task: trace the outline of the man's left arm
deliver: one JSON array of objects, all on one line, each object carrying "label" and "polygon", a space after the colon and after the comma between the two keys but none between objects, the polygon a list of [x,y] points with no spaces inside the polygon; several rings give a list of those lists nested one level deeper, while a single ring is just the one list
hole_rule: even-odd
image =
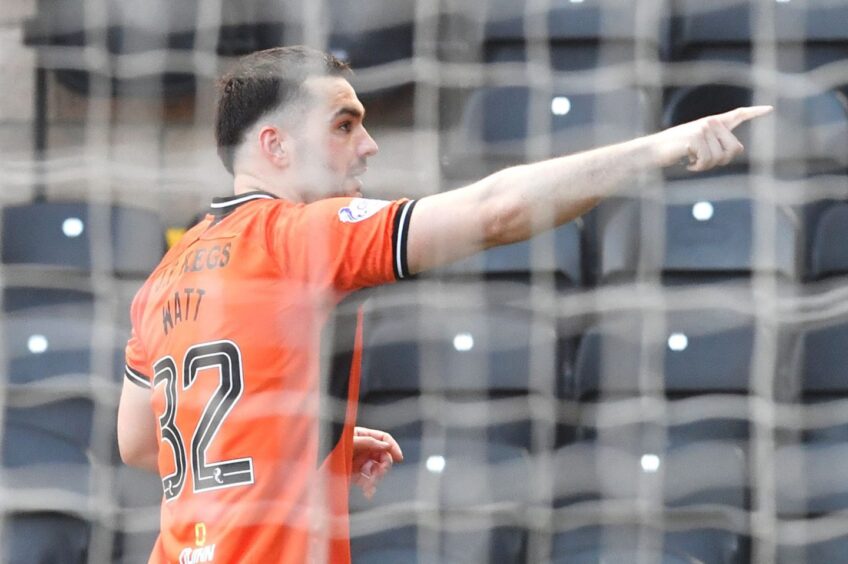
[{"label": "man's left arm", "polygon": [[150,390],[144,388],[125,379],[123,386],[119,405],[117,425],[119,450],[124,463],[128,465],[158,473],[158,442],[155,417],[150,407]]}]

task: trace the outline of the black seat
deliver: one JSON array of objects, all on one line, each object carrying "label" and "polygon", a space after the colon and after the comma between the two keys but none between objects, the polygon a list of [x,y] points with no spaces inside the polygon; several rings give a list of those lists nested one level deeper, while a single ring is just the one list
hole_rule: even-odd
[{"label": "black seat", "polygon": [[819,541],[811,538],[809,542],[798,544],[781,543],[778,547],[776,560],[778,564],[795,564],[834,563],[842,561],[848,549],[848,536],[844,535]]},{"label": "black seat", "polygon": [[833,470],[848,462],[848,434],[845,430],[845,425],[840,427],[809,430],[805,433],[801,442],[786,444],[779,447],[775,455],[775,468],[781,469],[776,474],[777,509],[780,515],[789,518],[820,517],[827,514],[843,512],[848,508],[848,483],[843,474]]},{"label": "black seat", "polygon": [[[558,61],[552,61],[554,68],[575,70],[592,68],[604,63],[622,63],[635,59],[634,47],[637,40],[651,40],[650,32],[645,34],[637,22],[635,5],[605,0],[597,2],[581,3],[564,0],[555,0],[542,8],[505,0],[489,3],[486,7],[486,22],[484,36],[487,63],[502,60],[502,49],[516,47],[523,50],[524,45],[536,42],[547,42],[552,50],[570,54],[570,62],[564,56]],[[545,21],[545,26],[528,25],[528,19],[537,19],[541,16]]]},{"label": "black seat", "polygon": [[461,275],[494,280],[528,280],[533,274],[544,273],[552,273],[563,287],[580,287],[583,281],[582,266],[582,230],[579,221],[574,221],[529,240],[500,247],[495,247],[448,266],[441,270],[439,274],[453,276]]},{"label": "black seat", "polygon": [[413,38],[416,14],[414,1],[404,0],[388,3],[375,1],[353,4],[340,0],[332,0],[329,4],[331,29],[327,44],[330,50],[356,68],[365,68],[412,58],[413,52]]},{"label": "black seat", "polygon": [[[523,163],[532,158],[541,158],[571,153],[635,137],[645,132],[645,99],[637,89],[626,88],[594,93],[572,92],[557,87],[547,92],[522,86],[486,87],[476,90],[469,96],[462,112],[461,122],[450,143],[448,151],[443,162],[446,174],[458,178],[475,178],[504,167]],[[545,148],[543,153],[535,154],[531,147],[541,144]]]},{"label": "black seat", "polygon": [[112,524],[116,530],[116,544],[112,562],[123,564],[145,561],[149,558],[159,533],[162,492],[161,478],[156,474],[126,466],[116,459],[115,464],[120,465],[116,468],[115,499],[119,512],[116,520]]},{"label": "black seat", "polygon": [[[435,552],[441,554],[441,561],[458,562],[495,562],[514,563],[523,562],[526,545],[526,532],[521,525],[523,512],[530,500],[529,488],[530,468],[526,450],[487,440],[458,439],[450,436],[419,439],[400,438],[405,457],[404,463],[394,467],[378,488],[373,501],[365,501],[357,492],[351,497],[352,529],[362,522],[381,532],[351,538],[352,553],[366,561],[366,556],[388,550],[420,553],[425,558]],[[419,546],[418,538],[419,529],[414,526],[420,512],[437,513],[445,527],[425,529],[424,534],[432,535],[434,546]],[[464,522],[461,528],[452,527],[449,523],[458,518]]]},{"label": "black seat", "polygon": [[[598,429],[593,437],[577,441],[559,448],[554,454],[556,471],[554,497],[557,507],[574,506],[575,510],[583,503],[614,500],[632,503],[656,495],[665,507],[698,510],[745,508],[749,477],[744,444],[740,441],[719,436],[697,439],[686,429],[644,424],[634,424]],[[711,425],[699,424],[701,430],[709,429]],[[723,431],[722,426],[712,425],[713,429]]]},{"label": "black seat", "polygon": [[756,272],[770,273],[792,281],[801,275],[801,254],[796,214],[791,208],[781,206],[776,209],[777,227],[774,235],[775,255],[768,263],[756,256],[754,244],[754,201],[747,198],[716,199],[708,188],[715,187],[708,180],[694,179],[680,182],[674,189],[674,200],[665,205],[650,201],[625,200],[609,201],[598,208],[595,219],[596,259],[594,277],[601,282],[613,282],[635,279],[641,261],[640,252],[654,253],[654,246],[642,248],[642,222],[656,220],[648,218],[664,217],[664,233],[652,233],[651,237],[664,235],[665,254],[656,258],[649,272],[660,275],[667,281],[684,280],[690,281],[746,277]]},{"label": "black seat", "polygon": [[[776,134],[774,138],[777,142],[769,149],[773,151],[778,173],[782,176],[803,177],[826,173],[843,173],[848,167],[848,152],[844,148],[848,138],[848,98],[838,90],[827,90],[816,93],[796,96],[781,93],[775,103]],[[669,127],[707,116],[728,111],[736,107],[752,105],[755,101],[750,88],[731,84],[707,84],[677,88],[669,92],[665,105],[664,126]],[[750,126],[743,124],[735,132],[745,146],[750,146]],[[732,170],[744,167],[747,158],[744,154]],[[715,174],[727,172],[723,170]]]},{"label": "black seat", "polygon": [[[559,343],[555,317],[534,314],[523,298],[513,305],[506,301],[513,294],[526,295],[526,285],[518,291],[510,291],[509,282],[503,292],[475,283],[451,283],[436,291],[437,282],[423,281],[378,293],[367,305],[363,328],[364,339],[361,390],[363,400],[362,419],[375,426],[388,425],[396,431],[413,431],[432,418],[457,433],[487,432],[510,437],[518,445],[529,446],[531,429],[528,407],[532,397],[555,394],[556,381],[553,375],[568,353]],[[490,411],[499,402],[521,412],[524,416],[483,426],[468,426],[462,418],[452,417],[453,408]],[[436,401],[446,410],[441,417],[421,411],[423,403]],[[393,414],[400,405],[406,405],[402,426]]]},{"label": "black seat", "polygon": [[67,564],[83,564],[88,562],[88,549],[91,527],[89,523],[73,515],[47,512],[15,513],[4,515],[2,536],[0,534],[0,560],[13,564],[35,563],[44,564],[62,563]]},{"label": "black seat", "polygon": [[[31,424],[18,422],[10,419],[4,426],[2,441],[3,486],[30,498],[27,504],[22,499],[10,500],[11,505],[33,510],[31,503],[35,503],[37,508],[49,511],[76,511],[83,507],[90,492],[91,467],[86,447],[62,434]],[[81,414],[67,413],[68,417],[90,417],[90,412]],[[80,427],[75,421],[69,421],[69,426]],[[37,412],[33,410],[32,415],[37,416]]]},{"label": "black seat", "polygon": [[812,224],[810,229],[808,255],[809,272],[807,277],[812,280],[821,280],[843,276],[848,274],[848,251],[839,243],[846,235],[846,222],[848,222],[848,204],[841,202],[831,202],[825,205],[815,219],[810,218]]},{"label": "black seat", "polygon": [[740,564],[746,561],[745,543],[739,536],[732,532],[715,529],[697,528],[681,531],[663,531],[647,527],[620,525],[582,527],[556,534],[553,542],[552,561],[556,564],[596,564],[600,562],[621,563],[643,560],[665,564],[695,564],[701,562],[720,564]]},{"label": "black seat", "polygon": [[145,276],[157,265],[165,250],[164,230],[157,215],[151,211],[115,205],[109,207],[81,202],[41,202],[5,207],[3,213],[2,263],[7,264],[21,264],[54,267],[84,272],[98,271],[138,277]]},{"label": "black seat", "polygon": [[729,0],[707,4],[693,0],[675,0],[671,7],[672,18],[670,24],[670,50],[669,55],[672,60],[704,60],[717,59],[742,63],[749,63],[752,57],[751,46],[755,31],[752,25],[751,4],[745,0]]},{"label": "black seat", "polygon": [[[73,56],[75,48],[78,55],[47,67],[56,69],[57,79],[67,87],[85,94],[92,92],[91,79],[110,80],[109,95],[180,95],[194,92],[195,82],[193,65],[189,62],[196,38],[198,19],[198,3],[191,1],[175,3],[158,2],[140,7],[135,3],[124,0],[113,0],[104,4],[103,12],[93,12],[91,5],[81,0],[38,0],[35,18],[27,23],[25,41],[29,45],[39,47],[65,47]],[[83,49],[98,50],[107,62],[93,68],[83,54]],[[131,67],[131,63],[146,54],[148,62],[137,70]],[[165,57],[154,56],[158,51],[164,51]]]},{"label": "black seat", "polygon": [[[662,316],[665,326],[649,340],[646,336],[658,318],[637,312],[607,315],[585,333],[578,349],[575,371],[575,396],[580,399],[604,397],[625,397],[664,390],[666,394],[677,396],[704,393],[748,393],[754,340],[754,319],[750,316],[727,310],[693,308],[687,311],[672,311]],[[646,382],[640,382],[639,373],[640,360],[646,356],[661,372]]]},{"label": "black seat", "polygon": [[[14,287],[4,290],[4,309],[7,313],[3,321],[6,338],[4,346],[7,363],[3,378],[8,386],[46,391],[60,388],[69,393],[86,394],[92,384],[107,385],[119,381],[123,371],[124,347],[127,332],[108,320],[101,321],[95,316],[93,295],[81,291],[40,288]],[[104,343],[104,337],[110,340]]]}]

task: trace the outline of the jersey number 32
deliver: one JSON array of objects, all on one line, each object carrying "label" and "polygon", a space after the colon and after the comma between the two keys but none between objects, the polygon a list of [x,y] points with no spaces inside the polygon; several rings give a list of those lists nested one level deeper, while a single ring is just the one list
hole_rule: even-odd
[{"label": "jersey number 32", "polygon": [[[182,433],[176,424],[176,416],[179,403],[178,384],[180,380],[177,364],[171,356],[162,357],[154,366],[153,387],[164,386],[165,408],[159,419],[162,440],[169,443],[174,454],[175,472],[162,479],[165,500],[169,501],[179,496],[185,484],[187,466],[191,464],[194,493],[254,483],[254,478],[252,458],[246,458],[212,462],[207,461],[206,452],[222,424],[242,394],[244,384],[240,350],[232,341],[222,340],[195,345],[185,352],[180,390],[187,391],[196,380],[200,371],[207,368],[218,368],[219,385],[208,401],[192,434],[188,457]],[[214,370],[205,373],[214,374]]]}]

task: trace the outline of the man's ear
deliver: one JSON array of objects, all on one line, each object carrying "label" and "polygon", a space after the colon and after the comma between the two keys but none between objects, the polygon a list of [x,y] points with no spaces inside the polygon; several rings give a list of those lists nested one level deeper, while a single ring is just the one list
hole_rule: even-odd
[{"label": "man's ear", "polygon": [[286,168],[290,163],[291,139],[288,134],[273,126],[263,126],[258,133],[258,140],[261,154],[272,163],[281,168]]}]

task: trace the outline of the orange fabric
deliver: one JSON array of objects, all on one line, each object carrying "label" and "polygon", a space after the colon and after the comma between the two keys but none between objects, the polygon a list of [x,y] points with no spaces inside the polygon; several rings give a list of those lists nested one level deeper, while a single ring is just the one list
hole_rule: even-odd
[{"label": "orange fabric", "polygon": [[395,281],[399,255],[397,237],[399,209],[411,213],[412,202],[369,203],[360,199],[332,198],[305,206],[265,196],[242,203],[219,221],[210,214],[172,248],[135,297],[131,311],[133,332],[127,347],[127,377],[136,384],[151,387],[151,407],[159,424],[159,468],[162,479],[169,479],[171,499],[162,499],[161,532],[149,562],[287,562],[349,562],[348,506],[353,432],[358,399],[361,331],[357,326],[346,396],[347,407],[340,436],[326,455],[319,453],[323,430],[318,417],[322,399],[321,333],[339,300],[359,288]]}]

